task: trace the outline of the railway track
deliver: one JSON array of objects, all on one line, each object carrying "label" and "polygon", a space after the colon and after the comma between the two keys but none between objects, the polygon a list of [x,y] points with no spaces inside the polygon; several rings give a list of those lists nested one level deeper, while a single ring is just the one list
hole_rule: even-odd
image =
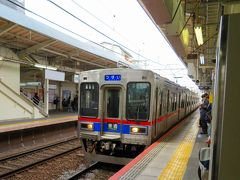
[{"label": "railway track", "polygon": [[68,180],[86,179],[107,179],[117,172],[118,171],[123,167],[122,165],[112,164],[100,162],[96,162],[92,164],[83,169],[81,169],[77,171],[73,174],[67,177],[64,178]]},{"label": "railway track", "polygon": [[68,153],[69,153],[80,148],[79,140],[76,138],[71,138],[60,142],[44,146],[40,148],[34,149],[17,154],[6,157],[0,159],[0,179],[3,178],[14,175],[14,174],[18,173],[38,164],[40,164],[46,161],[62,155]]},{"label": "railway track", "polygon": [[98,167],[102,164],[100,162],[96,162],[92,164],[86,168],[82,170],[80,170],[73,175],[69,177],[68,176],[68,180],[76,180],[87,173],[97,168],[100,168]]}]

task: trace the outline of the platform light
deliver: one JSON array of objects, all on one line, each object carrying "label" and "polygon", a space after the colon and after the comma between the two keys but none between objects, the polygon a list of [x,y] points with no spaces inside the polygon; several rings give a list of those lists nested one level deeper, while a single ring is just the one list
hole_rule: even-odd
[{"label": "platform light", "polygon": [[0,57],[0,61],[4,59],[1,55]]},{"label": "platform light", "polygon": [[199,46],[203,44],[203,40],[202,27],[200,26],[196,26],[194,27],[196,38],[197,38],[197,42]]},{"label": "platform light", "polygon": [[200,54],[200,64],[204,64],[205,62],[204,58],[204,54]]},{"label": "platform light", "polygon": [[34,67],[46,69],[53,70],[57,70],[57,68],[52,66],[43,65],[41,64],[34,64]]}]

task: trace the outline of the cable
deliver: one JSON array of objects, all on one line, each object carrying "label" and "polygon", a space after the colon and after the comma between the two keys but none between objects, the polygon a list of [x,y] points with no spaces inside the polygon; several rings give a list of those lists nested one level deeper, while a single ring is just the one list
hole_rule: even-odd
[{"label": "cable", "polygon": [[149,59],[134,51],[130,49],[124,45],[120,43],[108,36],[92,26],[79,18],[70,12],[60,6],[51,0],[46,0],[51,3],[60,9],[73,17],[81,22],[87,26],[91,28],[100,34],[114,42],[130,51],[141,57],[145,59],[153,62],[157,64],[161,65],[163,65],[153,60]]},{"label": "cable", "polygon": [[73,3],[81,9],[85,11],[100,22],[115,33],[117,34],[126,40],[130,43],[132,43],[129,39],[125,37],[120,33],[117,31],[113,30],[113,28],[105,22],[96,16],[88,10],[87,9],[83,7],[78,3],[74,0],[71,0]]},{"label": "cable", "polygon": [[[72,31],[71,30],[64,27],[44,17],[20,5],[11,0],[6,0],[9,2],[33,14],[51,23],[67,31],[73,33],[71,34],[77,35],[77,36],[82,38],[94,44],[103,48],[108,49],[108,50],[120,55],[123,56],[123,55],[111,49],[107,48],[104,46],[102,46],[102,45],[95,42],[83,36]],[[127,49],[139,56],[145,58],[145,59],[162,66],[164,65],[153,60],[147,58],[138,53],[137,53],[134,51],[126,47],[126,49]],[[116,41],[115,41],[116,43],[122,45]],[[124,45],[123,47],[125,47]],[[58,5],[57,6],[58,8]]]},{"label": "cable", "polygon": [[100,19],[92,13],[85,8],[83,7],[78,3],[74,0],[70,0],[81,9],[85,11],[100,22],[110,29],[112,30],[112,27]]},{"label": "cable", "polygon": [[94,44],[103,48],[108,49],[108,50],[120,55],[123,56],[123,55],[111,49],[107,48],[104,46],[102,46],[102,45],[95,42],[83,36],[81,36],[81,35],[74,32],[69,29],[66,28],[46,18],[26,8],[16,3],[11,0],[6,0],[13,4],[33,14],[53,24],[67,31],[72,33],[73,34],[78,36]]}]

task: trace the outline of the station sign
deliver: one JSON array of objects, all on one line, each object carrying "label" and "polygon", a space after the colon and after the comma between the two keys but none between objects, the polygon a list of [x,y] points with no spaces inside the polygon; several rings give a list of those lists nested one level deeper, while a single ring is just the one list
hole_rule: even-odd
[{"label": "station sign", "polygon": [[105,81],[121,81],[121,75],[119,74],[108,74],[110,75],[105,75],[105,79],[104,77]]},{"label": "station sign", "polygon": [[53,80],[58,81],[65,81],[65,73],[63,72],[55,71],[46,69],[45,72],[45,79]]}]

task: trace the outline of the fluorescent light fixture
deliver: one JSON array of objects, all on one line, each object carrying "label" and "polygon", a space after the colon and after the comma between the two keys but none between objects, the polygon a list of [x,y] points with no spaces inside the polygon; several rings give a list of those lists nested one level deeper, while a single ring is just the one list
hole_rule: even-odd
[{"label": "fluorescent light fixture", "polygon": [[199,46],[203,44],[203,40],[202,27],[200,26],[196,26],[194,27],[196,38],[197,38],[197,42]]},{"label": "fluorescent light fixture", "polygon": [[0,56],[0,61],[4,59],[2,58],[4,57]]},{"label": "fluorescent light fixture", "polygon": [[200,54],[200,64],[204,64],[205,62],[204,58],[204,54]]},{"label": "fluorescent light fixture", "polygon": [[44,68],[45,70],[46,66],[47,65],[35,64],[34,64],[34,67],[40,68]]},{"label": "fluorescent light fixture", "polygon": [[46,69],[52,70],[56,71],[54,70],[57,70],[57,68],[52,66],[47,66]]},{"label": "fluorescent light fixture", "polygon": [[53,70],[57,70],[57,68],[55,67],[44,65],[38,64],[34,64],[34,67],[46,69]]}]

